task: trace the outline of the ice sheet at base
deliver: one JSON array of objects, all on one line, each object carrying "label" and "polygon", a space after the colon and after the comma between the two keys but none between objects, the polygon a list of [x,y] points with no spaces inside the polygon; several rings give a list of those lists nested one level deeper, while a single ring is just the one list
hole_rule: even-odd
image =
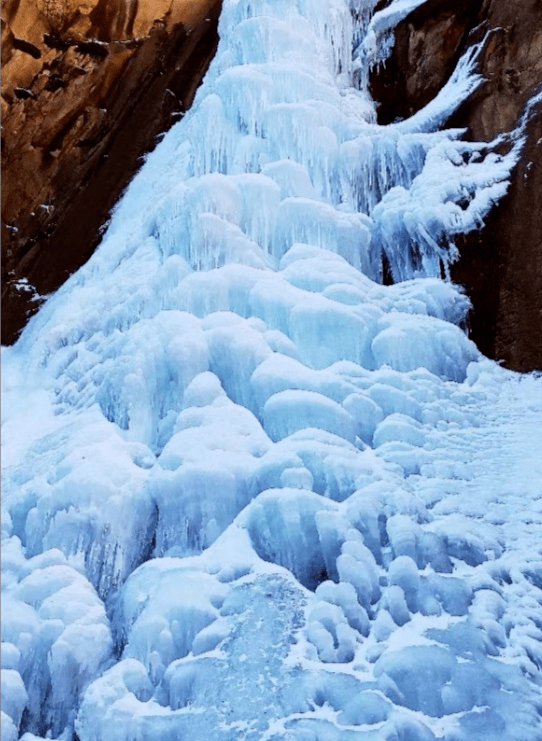
[{"label": "ice sheet at base", "polygon": [[[298,741],[540,741],[541,496],[535,421],[542,410],[540,378],[520,382],[480,356],[463,331],[469,300],[444,278],[455,255],[453,236],[478,227],[505,187],[522,142],[519,128],[506,155],[495,155],[492,144],[465,143],[444,121],[481,81],[475,70],[476,48],[463,58],[438,98],[409,120],[380,128],[366,85],[368,67],[386,59],[395,23],[420,1],[395,0],[376,14],[374,0],[225,0],[220,23],[220,47],[190,113],[158,144],[118,205],[99,250],[36,315],[15,347],[3,351],[3,429],[5,442],[3,500],[2,738],[92,741],[217,740]],[[386,264],[396,285],[381,285]]]}]

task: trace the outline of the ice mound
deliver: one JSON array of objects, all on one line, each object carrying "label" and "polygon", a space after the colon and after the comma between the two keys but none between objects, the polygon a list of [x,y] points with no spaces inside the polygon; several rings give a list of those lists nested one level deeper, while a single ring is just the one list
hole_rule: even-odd
[{"label": "ice mound", "polygon": [[[110,626],[103,603],[85,576],[69,565],[64,554],[58,549],[46,550],[30,559],[25,557],[19,538],[11,534],[8,526],[3,534],[2,545],[3,596],[2,601],[2,736],[17,738],[23,715],[27,725],[36,729],[47,728],[55,735],[70,734],[82,690],[105,669],[112,657],[113,645]],[[2,512],[3,522],[9,526],[9,514]]]},{"label": "ice mound", "polygon": [[[520,382],[480,356],[463,331],[470,302],[459,289],[443,279],[454,256],[453,235],[476,228],[504,189],[521,141],[504,157],[443,127],[452,110],[481,82],[474,70],[476,48],[460,62],[447,87],[411,120],[380,128],[365,84],[368,67],[385,59],[396,23],[422,0],[395,0],[376,13],[373,0],[225,0],[221,20],[219,49],[191,112],[166,135],[119,202],[98,252],[42,307],[15,347],[3,350],[3,430],[5,443],[2,527],[2,738],[29,741],[176,741],[183,738],[229,741],[431,741],[539,741],[542,577],[538,431],[542,399],[539,378]],[[388,266],[396,285],[381,285]]]}]

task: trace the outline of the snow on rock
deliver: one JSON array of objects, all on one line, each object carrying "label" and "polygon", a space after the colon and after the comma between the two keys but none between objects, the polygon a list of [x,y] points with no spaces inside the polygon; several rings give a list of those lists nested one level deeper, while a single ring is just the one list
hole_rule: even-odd
[{"label": "snow on rock", "polygon": [[453,236],[477,227],[503,193],[521,141],[506,155],[496,155],[493,144],[461,141],[461,131],[445,129],[446,118],[480,82],[472,55],[463,59],[438,97],[411,119],[380,128],[365,83],[368,66],[385,60],[395,24],[421,0],[394,0],[377,12],[374,0],[225,0],[218,52],[191,111],[162,139],[120,201],[97,253],[39,310],[15,346],[3,351],[4,473],[2,527],[2,737],[30,741],[56,737],[65,741],[176,741],[181,737],[222,741],[334,740],[371,741],[540,741],[542,559],[539,422],[542,405],[540,378],[519,380],[483,358],[463,332],[469,302],[461,290],[443,279],[454,256]]}]

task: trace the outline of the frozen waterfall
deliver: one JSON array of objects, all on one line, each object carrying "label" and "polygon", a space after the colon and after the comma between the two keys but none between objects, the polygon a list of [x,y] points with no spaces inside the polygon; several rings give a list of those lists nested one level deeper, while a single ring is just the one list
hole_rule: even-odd
[{"label": "frozen waterfall", "polygon": [[[462,141],[462,131],[444,128],[448,117],[480,83],[473,46],[435,100],[410,119],[379,127],[367,87],[368,69],[387,60],[395,24],[424,0],[394,0],[375,13],[376,0],[224,0],[219,49],[190,112],[162,139],[120,201],[97,252],[34,316],[15,347],[3,349],[2,676],[2,740],[40,741],[540,741],[542,737],[542,469],[539,437],[542,379],[511,374],[481,356],[464,331],[469,299],[445,278],[456,255],[453,236],[479,227],[492,206],[504,193],[522,142],[519,129],[506,156],[489,144]],[[388,269],[395,284],[381,285]]]}]

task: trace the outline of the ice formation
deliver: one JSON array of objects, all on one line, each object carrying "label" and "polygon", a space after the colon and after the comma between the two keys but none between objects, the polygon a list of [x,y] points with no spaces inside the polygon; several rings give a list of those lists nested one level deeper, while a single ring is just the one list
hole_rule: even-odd
[{"label": "ice formation", "polygon": [[[396,22],[422,0],[395,0],[376,13],[374,0],[224,0],[219,50],[190,113],[165,136],[121,199],[97,253],[45,304],[14,347],[3,350],[2,739],[72,741],[431,741],[541,741],[542,509],[539,431],[542,397],[540,378],[519,379],[482,358],[463,330],[469,300],[444,277],[454,256],[453,235],[476,228],[504,191],[522,139],[518,131],[507,155],[497,155],[491,145],[462,142],[461,131],[444,129],[448,115],[479,84],[473,48],[435,100],[411,119],[380,127],[366,86],[368,66],[385,62]],[[381,285],[387,264],[395,285]]]}]

